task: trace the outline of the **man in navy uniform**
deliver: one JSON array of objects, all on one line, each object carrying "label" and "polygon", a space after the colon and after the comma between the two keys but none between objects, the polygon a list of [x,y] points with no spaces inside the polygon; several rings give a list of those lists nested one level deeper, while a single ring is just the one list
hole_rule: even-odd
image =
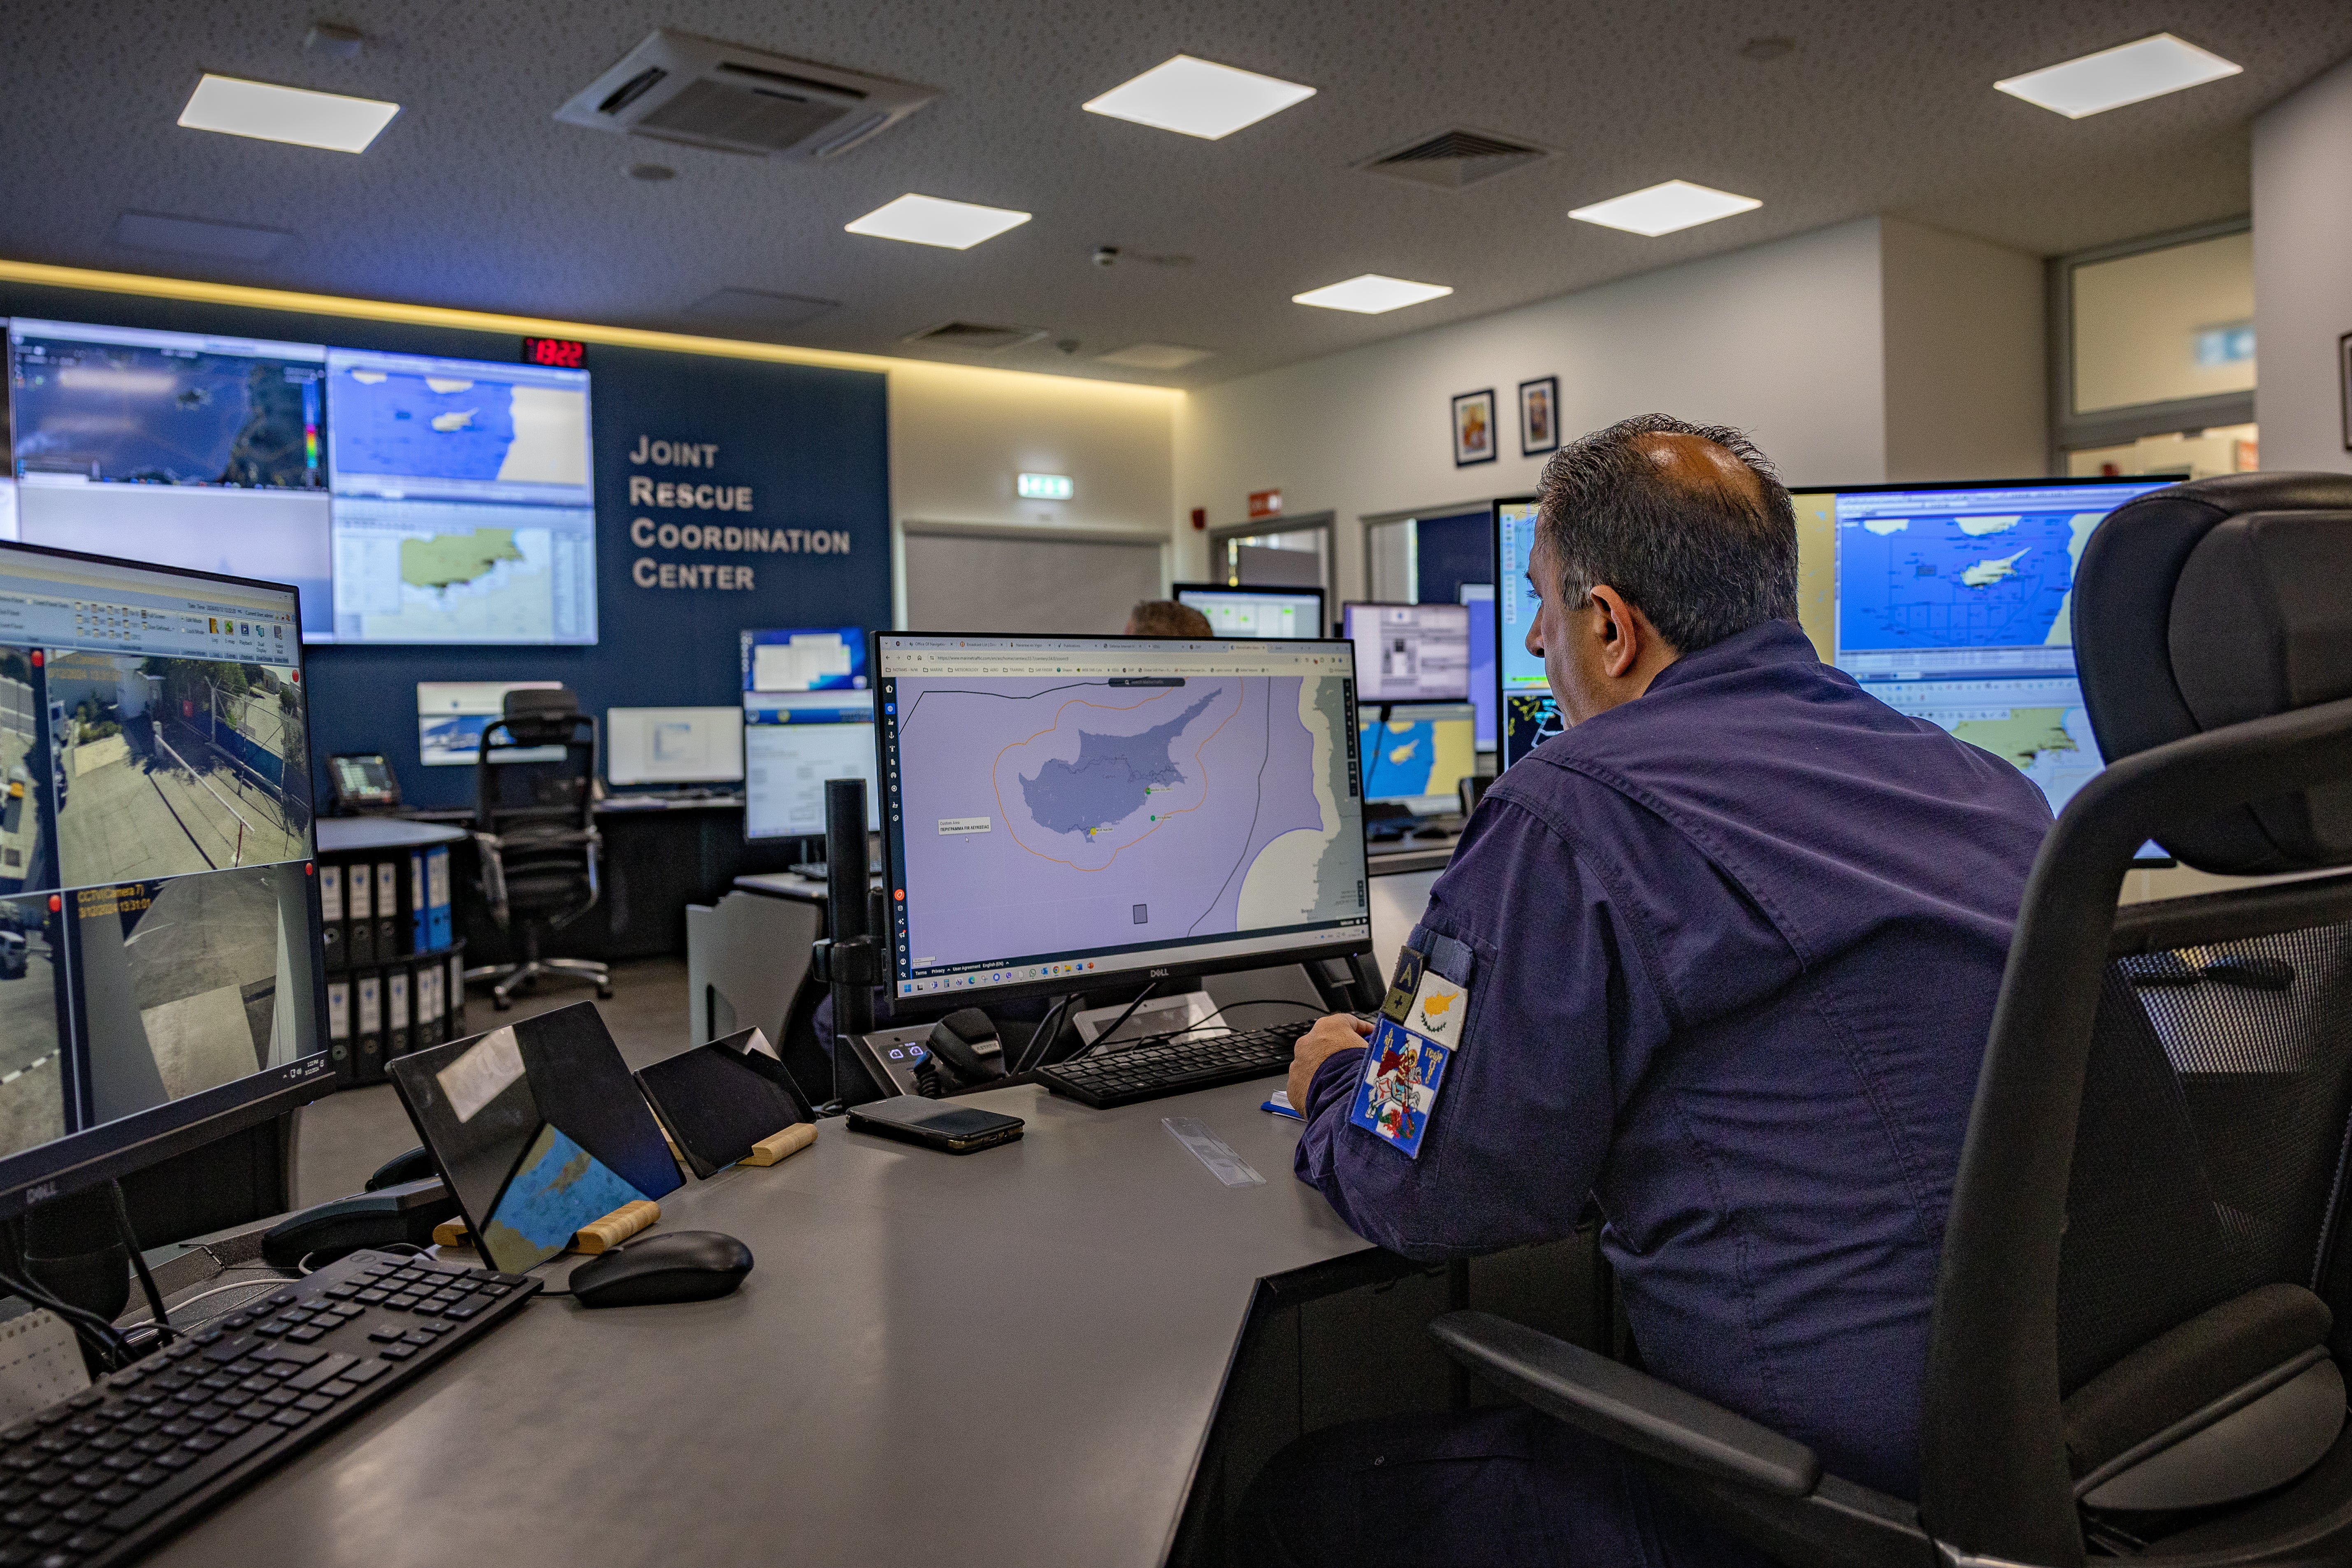
[{"label": "man in navy uniform", "polygon": [[[1766,458],[1740,434],[1651,415],[1565,447],[1546,468],[1528,579],[1540,604],[1528,638],[1568,727],[1506,773],[1486,795],[1410,939],[1379,1023],[1328,1017],[1299,1042],[1287,1091],[1305,1117],[1296,1167],[1365,1238],[1415,1258],[1446,1258],[1562,1238],[1596,1213],[1639,1352],[1652,1373],[1813,1447],[1828,1469],[1900,1496],[1915,1497],[1919,1412],[1933,1289],[1954,1174],[2017,907],[2050,815],[2041,793],[2008,763],[1886,706],[1821,660],[1796,622],[1797,545],[1791,503]],[[1681,1514],[1616,1449],[1517,1407],[1363,1423],[1310,1435],[1272,1462],[1244,1510],[1246,1550],[1266,1563],[1714,1567],[1762,1561]]]}]

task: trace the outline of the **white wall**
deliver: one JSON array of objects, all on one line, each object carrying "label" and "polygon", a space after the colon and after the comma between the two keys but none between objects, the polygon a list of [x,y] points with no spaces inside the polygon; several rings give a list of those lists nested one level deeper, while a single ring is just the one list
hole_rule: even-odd
[{"label": "white wall", "polygon": [[2042,261],[2028,254],[1895,218],[1881,219],[1881,278],[1885,353],[1885,479],[1892,481],[2016,478],[2041,475],[2048,469],[2046,299]]},{"label": "white wall", "polygon": [[2345,449],[2341,388],[2336,376],[2337,339],[2352,328],[2352,60],[2347,60],[2264,112],[2254,122],[2252,164],[2255,316],[2260,373],[2256,401],[2263,469],[2352,471],[2352,453]]},{"label": "white wall", "polygon": [[[1206,507],[1213,526],[1243,521],[1250,490],[1280,488],[1286,514],[1334,511],[1338,587],[1342,597],[1364,591],[1361,516],[1485,500],[1532,489],[1544,459],[1518,457],[1517,383],[1549,374],[1560,377],[1560,429],[1571,436],[1650,410],[1748,428],[1793,483],[1872,482],[1885,477],[1887,458],[1880,219],[1869,218],[1193,392],[1176,415],[1175,507]],[[1490,386],[1496,392],[1503,458],[1459,470],[1452,463],[1449,397]],[[1204,540],[1181,529],[1181,571],[1205,566]]]},{"label": "white wall", "polygon": [[[907,624],[905,522],[1012,525],[1043,531],[1143,530],[1166,538],[1173,521],[1173,425],[1183,393],[1165,389],[900,360],[887,370],[896,623]],[[1015,495],[1014,476],[1022,471],[1071,476],[1076,494],[1068,502],[1024,501]]]}]

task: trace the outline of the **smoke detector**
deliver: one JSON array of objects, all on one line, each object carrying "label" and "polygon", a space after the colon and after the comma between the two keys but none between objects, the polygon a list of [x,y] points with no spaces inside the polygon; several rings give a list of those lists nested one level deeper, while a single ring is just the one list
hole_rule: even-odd
[{"label": "smoke detector", "polygon": [[824,159],[845,153],[913,113],[938,96],[929,89],[659,28],[554,113],[566,123],[749,155]]}]

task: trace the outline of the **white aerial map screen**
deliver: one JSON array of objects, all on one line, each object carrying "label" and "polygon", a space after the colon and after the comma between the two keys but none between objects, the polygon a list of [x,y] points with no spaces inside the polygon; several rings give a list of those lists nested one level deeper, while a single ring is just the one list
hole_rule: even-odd
[{"label": "white aerial map screen", "polygon": [[589,378],[580,371],[336,349],[326,354],[333,470],[334,635],[337,640],[484,643],[588,643],[596,640]]},{"label": "white aerial map screen", "polygon": [[1333,641],[1265,642],[931,637],[890,633],[880,639],[879,700],[898,994],[1047,984],[1066,975],[1115,973],[1362,941],[1369,921],[1349,645]]}]

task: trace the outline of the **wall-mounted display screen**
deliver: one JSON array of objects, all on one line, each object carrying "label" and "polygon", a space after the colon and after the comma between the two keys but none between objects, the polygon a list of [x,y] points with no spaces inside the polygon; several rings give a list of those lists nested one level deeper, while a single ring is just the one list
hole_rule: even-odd
[{"label": "wall-mounted display screen", "polygon": [[330,631],[329,418],[325,395],[326,349],[318,345],[21,319],[8,323],[13,474],[18,484],[17,538],[28,542],[142,562],[291,584],[302,593],[304,635],[316,639]]},{"label": "wall-mounted display screen", "polygon": [[415,643],[593,643],[596,639],[593,509],[588,374],[583,371],[334,349],[326,354],[333,467],[334,635],[337,640]]},{"label": "wall-mounted display screen", "polygon": [[10,504],[0,506],[0,537],[145,562],[288,583],[300,590],[303,639],[396,643],[593,644],[597,637],[593,479],[588,374],[573,369],[369,352],[251,339],[23,319],[9,322]]}]

